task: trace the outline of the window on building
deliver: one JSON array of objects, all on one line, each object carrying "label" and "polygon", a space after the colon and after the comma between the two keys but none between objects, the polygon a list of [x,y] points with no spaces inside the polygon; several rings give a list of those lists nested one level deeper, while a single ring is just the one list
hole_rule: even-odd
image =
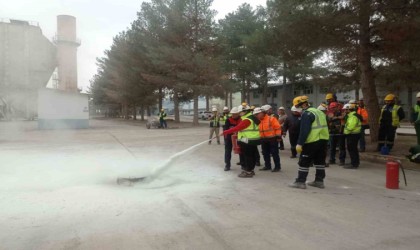
[{"label": "window on building", "polygon": [[307,85],[303,87],[303,93],[304,95],[308,95],[313,93],[313,85]]}]

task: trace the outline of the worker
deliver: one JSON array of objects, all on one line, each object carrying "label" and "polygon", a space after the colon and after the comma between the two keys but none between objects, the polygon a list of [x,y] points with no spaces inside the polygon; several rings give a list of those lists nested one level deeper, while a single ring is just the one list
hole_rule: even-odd
[{"label": "worker", "polygon": [[[278,121],[275,117],[267,115],[267,110],[261,108],[255,108],[253,113],[260,121],[259,130],[264,161],[265,163],[264,168],[260,169],[260,171],[266,171],[270,170],[273,172],[279,172],[281,169],[280,159],[278,147],[278,141],[282,140],[281,135],[281,127]],[[274,164],[274,169],[272,169],[271,164],[271,157],[273,158]]]},{"label": "worker", "polygon": [[322,103],[316,108],[321,111],[325,114],[327,113],[328,105],[324,103]]},{"label": "worker", "polygon": [[327,103],[328,108],[327,109],[327,117],[331,112],[331,105],[336,105],[338,110],[341,110],[343,106],[342,104],[337,101],[337,96],[335,94],[331,93],[327,93],[325,98]]},{"label": "worker", "polygon": [[162,108],[158,115],[159,117],[160,127],[165,129],[167,128],[167,124],[166,120],[167,116],[167,113],[166,113],[164,108]]},{"label": "worker", "polygon": [[[282,126],[284,122],[287,117],[287,115],[285,111],[285,108],[281,106],[280,108],[279,106],[278,113],[278,120],[280,124],[280,126]],[[279,144],[280,144],[279,148],[280,150],[284,150],[285,149],[283,140],[280,140]]]},{"label": "worker", "polygon": [[[232,146],[233,148],[231,134],[224,136],[225,140],[225,158],[224,156],[225,166],[224,171],[229,171],[231,167],[231,160]],[[239,124],[240,120],[239,112],[237,107],[233,107],[231,111],[230,112],[230,116],[226,121],[223,127],[224,131],[232,128]]]},{"label": "worker", "polygon": [[313,182],[309,182],[308,185],[320,188],[324,188],[326,148],[328,143],[329,136],[327,122],[325,114],[319,110],[310,106],[309,103],[309,98],[305,96],[301,96],[298,100],[297,108],[302,108],[303,111],[301,121],[299,138],[296,146],[296,150],[300,155],[298,165],[299,165],[298,176],[293,184],[289,184],[289,187],[295,188],[306,189],[306,181],[311,164],[316,168],[315,179]]},{"label": "worker", "polygon": [[347,166],[343,166],[344,168],[353,169],[357,169],[360,163],[359,156],[358,148],[357,147],[360,136],[361,129],[362,123],[363,118],[355,112],[357,108],[355,104],[349,104],[344,104],[344,109],[346,114],[344,132],[346,139],[347,144],[346,144],[350,157],[351,161],[351,165]]},{"label": "worker", "polygon": [[210,131],[209,140],[208,144],[210,145],[212,141],[213,134],[215,134],[215,136],[217,139],[217,144],[221,145],[220,144],[220,138],[219,134],[220,124],[220,115],[219,117],[217,108],[213,107],[212,110],[212,114],[209,118],[208,120],[210,120]]},{"label": "worker", "polygon": [[[260,164],[261,159],[259,147],[259,145],[257,145],[256,162],[257,160],[256,165],[257,166],[259,166],[257,167],[261,166],[261,162]],[[256,107],[253,105],[251,105],[250,108],[250,113],[251,115]]]},{"label": "worker", "polygon": [[382,147],[386,145],[390,151],[394,144],[396,130],[399,126],[401,120],[405,118],[405,114],[401,106],[396,104],[396,98],[394,94],[387,94],[384,99],[385,104],[382,108],[379,121],[378,143],[377,150],[381,151]]},{"label": "worker", "polygon": [[283,138],[285,137],[287,132],[289,132],[289,140],[291,147],[291,154],[290,158],[296,158],[297,156],[296,147],[300,129],[300,124],[302,109],[292,106],[291,109],[291,116],[287,116],[287,117],[282,126],[282,134]]},{"label": "worker", "polygon": [[358,102],[358,105],[356,113],[360,115],[363,118],[362,123],[360,135],[359,146],[359,152],[365,152],[366,148],[365,131],[367,129],[369,129],[368,118],[368,113],[364,103],[364,101],[362,97]]},{"label": "worker", "polygon": [[268,104],[264,105],[260,107],[263,108],[263,109],[268,111],[266,111],[267,113],[267,115],[274,117],[277,119],[279,118],[278,114],[274,113],[273,112],[272,106]]},{"label": "worker", "polygon": [[419,91],[416,95],[417,101],[413,108],[412,117],[411,121],[414,123],[417,139],[417,145],[420,145],[420,93]]},{"label": "worker", "polygon": [[330,135],[329,140],[330,149],[329,156],[329,165],[336,164],[336,157],[337,145],[339,149],[339,165],[344,167],[345,163],[346,154],[345,141],[345,137],[343,133],[344,121],[344,110],[342,110],[337,102],[332,102],[328,108],[327,115],[329,135]]},{"label": "worker", "polygon": [[258,127],[260,122],[255,116],[253,116],[248,105],[244,106],[240,105],[238,108],[239,114],[241,117],[241,122],[236,126],[223,132],[224,136],[237,132],[238,132],[238,145],[240,146],[243,158],[241,161],[243,165],[243,169],[242,173],[237,176],[243,178],[252,178],[255,174],[254,170],[256,165],[256,161],[257,147],[260,143],[260,136]]}]

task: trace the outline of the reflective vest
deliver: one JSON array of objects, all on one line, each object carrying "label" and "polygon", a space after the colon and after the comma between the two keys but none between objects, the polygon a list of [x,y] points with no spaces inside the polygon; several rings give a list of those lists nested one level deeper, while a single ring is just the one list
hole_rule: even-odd
[{"label": "reflective vest", "polygon": [[356,116],[356,112],[354,111],[353,111],[349,113],[347,118],[344,130],[344,134],[359,134],[361,131],[361,124],[360,119]]},{"label": "reflective vest", "polygon": [[306,143],[310,143],[315,142],[321,140],[328,140],[329,138],[329,134],[326,116],[323,112],[315,108],[311,107],[306,110],[306,111],[311,113],[315,116],[315,120],[313,121],[311,126],[311,130],[305,142]]},{"label": "reflective vest", "polygon": [[166,120],[166,116],[167,116],[166,112],[160,112],[159,115],[159,119],[162,120]]},{"label": "reflective vest", "polygon": [[230,114],[226,114],[224,113],[222,117],[220,119],[221,124],[224,125],[226,122],[231,116]]},{"label": "reflective vest", "polygon": [[415,120],[420,120],[420,105],[415,105],[413,109],[414,109],[414,113],[417,113],[417,119]]},{"label": "reflective vest", "polygon": [[368,113],[366,109],[364,108],[359,107],[357,111],[357,115],[358,114],[363,117],[362,125],[367,125],[368,123]]},{"label": "reflective vest", "polygon": [[249,113],[241,117],[242,120],[248,120],[250,121],[250,125],[245,129],[238,132],[238,140],[243,142],[247,143],[250,141],[257,141],[260,139],[260,135],[258,125],[256,125],[254,121],[250,118],[249,118],[252,114],[253,113]]},{"label": "reflective vest", "polygon": [[261,138],[271,138],[280,137],[281,135],[281,128],[279,123],[277,119],[276,118],[271,116],[265,115],[263,119],[259,125],[259,133]]},{"label": "reflective vest", "polygon": [[[398,109],[401,107],[398,105],[393,105],[393,108],[391,112],[392,116],[392,126],[394,127],[398,127],[400,124],[400,120],[398,114]],[[382,118],[382,115],[384,111],[385,110],[387,105],[384,105],[381,111],[381,116],[380,114],[379,122]]]}]

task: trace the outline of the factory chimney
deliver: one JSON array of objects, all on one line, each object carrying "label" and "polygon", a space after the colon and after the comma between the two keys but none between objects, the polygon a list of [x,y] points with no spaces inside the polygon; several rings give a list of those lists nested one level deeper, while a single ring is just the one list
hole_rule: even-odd
[{"label": "factory chimney", "polygon": [[58,89],[67,91],[76,92],[78,91],[77,84],[77,47],[79,47],[81,43],[80,42],[76,35],[76,18],[72,16],[66,15],[58,15],[57,18],[57,33],[54,38],[54,42],[57,47],[58,77]]}]

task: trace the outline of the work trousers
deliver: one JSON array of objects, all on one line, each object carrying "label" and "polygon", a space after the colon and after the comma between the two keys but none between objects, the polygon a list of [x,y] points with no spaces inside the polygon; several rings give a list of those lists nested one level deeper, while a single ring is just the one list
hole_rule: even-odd
[{"label": "work trousers", "polygon": [[417,137],[417,145],[420,145],[420,121],[418,121],[414,123],[414,125]]},{"label": "work trousers", "polygon": [[346,135],[347,145],[347,149],[349,153],[351,161],[351,165],[357,167],[359,166],[360,162],[359,158],[359,154],[357,146],[360,138],[360,134],[348,134]]},{"label": "work trousers", "polygon": [[220,143],[219,127],[210,127],[209,143],[211,143],[211,139],[213,138],[213,135],[214,133],[217,139],[217,142]]},{"label": "work trousers", "polygon": [[391,150],[394,144],[395,136],[397,127],[391,126],[393,125],[388,125],[380,124],[378,135],[378,145],[377,150],[380,151],[382,147],[382,146],[387,145],[390,150]]},{"label": "work trousers", "polygon": [[167,123],[165,119],[160,119],[160,124],[161,128],[167,128]]},{"label": "work trousers", "polygon": [[297,154],[296,147],[299,135],[300,134],[294,134],[289,132],[289,141],[291,146],[291,150],[292,156],[295,156],[296,158]]},{"label": "work trousers", "polygon": [[273,157],[274,165],[274,169],[281,169],[279,151],[278,146],[278,142],[275,140],[270,141],[266,141],[262,140],[261,144],[263,156],[265,164],[265,168],[271,168],[271,156]]},{"label": "work trousers", "polygon": [[339,149],[339,161],[341,162],[345,162],[346,155],[345,136],[346,135],[340,134],[336,135],[330,135],[330,151],[329,162],[331,163],[335,163],[336,159],[336,148],[338,145]]},{"label": "work trousers", "polygon": [[225,143],[225,155],[224,159],[225,163],[226,166],[229,167],[231,166],[231,158],[233,145],[232,142],[231,135],[227,135],[229,136],[224,137]]},{"label": "work trousers", "polygon": [[328,140],[320,140],[315,142],[304,144],[302,148],[303,150],[300,155],[298,165],[299,165],[298,176],[295,182],[305,183],[307,178],[310,166],[313,165],[316,170],[315,177],[315,181],[323,182],[325,175],[325,169],[326,161],[325,163]]},{"label": "work trousers", "polygon": [[245,171],[249,172],[254,171],[257,160],[256,159],[256,155],[258,152],[257,145],[252,145],[242,142],[239,141],[238,143],[241,149],[242,154],[241,154],[243,159],[242,166]]}]

